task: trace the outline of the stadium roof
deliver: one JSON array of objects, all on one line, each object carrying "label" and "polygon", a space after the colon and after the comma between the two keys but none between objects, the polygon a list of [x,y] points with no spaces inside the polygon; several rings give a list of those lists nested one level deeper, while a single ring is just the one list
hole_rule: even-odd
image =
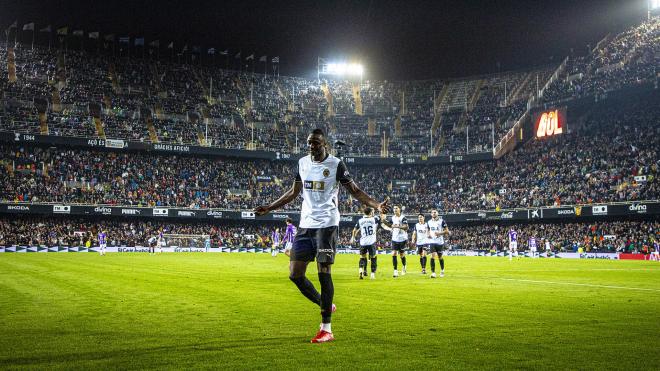
[{"label": "stadium roof", "polygon": [[282,74],[314,77],[317,57],[359,58],[366,66],[369,78],[397,80],[457,77],[492,73],[557,62],[572,51],[579,54],[608,34],[645,18],[646,14],[646,0],[621,1],[617,0],[489,1],[434,1],[412,0],[351,1],[345,0],[320,2],[296,0],[263,2],[255,0],[178,2],[140,1],[123,2],[110,0],[100,2],[78,1],[47,2],[32,0],[24,0],[3,4],[0,16],[0,26],[5,28],[17,20],[20,25],[35,22],[38,28],[51,24],[54,28],[66,26],[88,32],[98,31],[144,38],[148,41],[159,39],[163,46],[172,41],[181,46],[185,44],[227,50],[232,55],[240,50],[245,57],[253,53],[257,56],[280,56]]}]

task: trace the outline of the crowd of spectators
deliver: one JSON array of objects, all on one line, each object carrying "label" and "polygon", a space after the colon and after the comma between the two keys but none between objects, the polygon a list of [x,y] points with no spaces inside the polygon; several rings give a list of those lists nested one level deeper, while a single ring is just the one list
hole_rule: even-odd
[{"label": "crowd of spectators", "polygon": [[[201,235],[196,247],[204,247],[207,235],[211,248],[224,247],[272,247],[271,235],[275,228],[283,229],[283,225],[246,223],[240,224],[212,224],[204,222],[171,222],[136,220],[95,220],[80,218],[44,217],[21,217],[9,219],[0,218],[0,246],[98,246],[97,236],[100,231],[106,231],[109,246],[147,246],[162,232],[167,240],[172,235]],[[508,232],[511,227],[518,232],[519,251],[529,250],[529,238],[534,237],[537,241],[540,251],[545,251],[545,240],[549,242],[551,252],[575,252],[579,250],[586,252],[650,252],[657,248],[657,244],[660,240],[660,221],[656,220],[616,221],[547,224],[520,224],[512,225],[486,224],[471,226],[450,226],[449,249],[460,250],[503,251],[508,247]],[[341,226],[339,239],[341,248],[351,248],[351,226]],[[377,247],[390,248],[390,232],[379,229]],[[182,248],[183,240],[172,239],[167,245],[179,244]]]},{"label": "crowd of spectators", "polygon": [[[368,193],[379,199],[389,196],[393,203],[402,205],[408,213],[437,208],[444,212],[550,206],[659,199],[660,193],[658,178],[659,163],[658,148],[660,106],[656,105],[657,95],[653,94],[628,103],[615,105],[603,104],[596,107],[578,123],[572,123],[565,134],[542,140],[532,140],[513,153],[496,161],[442,165],[421,165],[357,167],[351,171],[356,182]],[[247,209],[273,201],[289,187],[294,177],[295,163],[285,161],[247,160],[226,158],[188,157],[140,152],[115,152],[66,148],[44,148],[2,143],[0,147],[0,161],[7,171],[0,172],[0,198],[4,201],[31,202],[52,202],[204,208]],[[345,212],[359,212],[361,206],[344,192],[340,192],[341,210]],[[414,181],[414,187],[399,188],[392,181]],[[300,203],[292,202],[287,208],[296,210]]]},{"label": "crowd of spectators", "polygon": [[605,40],[597,46],[586,56],[570,55],[563,72],[543,93],[543,101],[552,102],[577,97],[601,94],[608,91],[645,82],[657,80],[657,67],[660,63],[660,17],[654,17],[639,25]]}]

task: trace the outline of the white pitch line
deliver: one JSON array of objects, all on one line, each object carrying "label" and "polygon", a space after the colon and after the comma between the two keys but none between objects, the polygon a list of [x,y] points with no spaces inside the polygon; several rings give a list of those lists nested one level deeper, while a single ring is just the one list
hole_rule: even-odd
[{"label": "white pitch line", "polygon": [[551,284],[564,285],[578,286],[598,288],[619,289],[630,290],[643,291],[647,291],[660,292],[660,289],[643,288],[620,286],[605,285],[587,284],[580,283],[562,282],[551,281],[533,280],[522,279],[506,278],[499,278],[497,279],[512,281],[524,282],[537,283]]}]

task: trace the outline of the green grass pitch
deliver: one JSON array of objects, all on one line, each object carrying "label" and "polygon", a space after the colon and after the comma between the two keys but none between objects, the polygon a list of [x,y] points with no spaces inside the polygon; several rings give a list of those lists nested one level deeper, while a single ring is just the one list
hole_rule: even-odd
[{"label": "green grass pitch", "polygon": [[[174,253],[151,256],[144,254],[110,254],[104,257],[83,253],[0,254],[0,369],[28,368],[51,369],[345,369],[597,369],[660,369],[660,262],[541,259],[523,259],[510,262],[507,258],[447,257],[446,277],[433,280],[420,274],[418,257],[408,257],[409,274],[392,279],[391,256],[380,255],[377,280],[357,280],[357,255],[339,255],[333,270],[337,311],[332,319],[336,342],[324,344],[309,344],[320,323],[319,311],[301,295],[287,277],[288,263],[284,255],[273,258],[267,254],[226,254]],[[309,277],[318,285],[315,266],[310,266]]]}]

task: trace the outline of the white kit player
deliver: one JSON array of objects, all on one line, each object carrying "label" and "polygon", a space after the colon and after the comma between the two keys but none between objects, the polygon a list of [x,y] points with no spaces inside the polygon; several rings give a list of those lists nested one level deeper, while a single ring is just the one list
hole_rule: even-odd
[{"label": "white kit player", "polygon": [[376,243],[377,239],[377,229],[380,224],[380,219],[378,216],[374,216],[374,208],[366,207],[364,211],[364,215],[355,226],[352,233],[351,244],[355,243],[355,239],[358,233],[360,233],[360,238],[359,242],[360,248],[360,253],[361,257],[359,263],[359,279],[363,279],[363,277],[367,275],[367,255],[371,264],[371,269],[370,278],[375,280],[375,275],[377,268]]},{"label": "white kit player", "polygon": [[106,252],[107,240],[107,235],[105,230],[101,230],[98,234],[99,252],[99,254],[103,256]]},{"label": "white kit player", "polygon": [[429,229],[428,223],[425,222],[425,217],[421,212],[418,216],[418,222],[415,226],[412,237],[412,243],[416,246],[418,255],[420,256],[420,263],[422,271],[422,274],[426,274],[426,268],[428,247]]},{"label": "white kit player", "polygon": [[[321,309],[321,328],[310,342],[315,343],[322,343],[334,340],[331,325],[331,317],[336,308],[332,302],[334,295],[334,286],[331,274],[331,268],[335,260],[340,218],[338,193],[341,185],[357,200],[363,205],[378,209],[383,214],[389,210],[388,201],[377,202],[361,190],[352,179],[344,161],[328,153],[329,145],[322,129],[314,129],[307,138],[309,154],[299,159],[295,182],[292,187],[276,200],[269,204],[260,206],[253,210],[259,216],[280,208],[293,201],[302,193],[302,204],[299,228],[294,238],[290,258],[290,271],[289,278],[306,298]],[[321,291],[320,294],[306,276],[307,265],[316,260]]]},{"label": "white kit player", "polygon": [[552,253],[551,252],[551,244],[549,240],[549,239],[546,238],[545,241],[545,250],[546,254]]},{"label": "white kit player", "polygon": [[445,249],[445,236],[448,236],[449,232],[447,225],[443,218],[440,217],[437,210],[432,210],[431,218],[428,222],[429,230],[429,237],[428,239],[429,249],[431,253],[431,278],[436,278],[435,269],[435,259],[439,259],[441,270],[440,277],[444,277],[444,266],[445,268],[443,253]]},{"label": "white kit player", "polygon": [[515,253],[517,257],[517,247],[518,249],[517,242],[518,235],[517,232],[512,228],[511,228],[508,233],[509,245],[509,257],[511,261]]},{"label": "white kit player", "polygon": [[394,214],[388,221],[385,217],[381,222],[384,229],[391,231],[392,235],[391,239],[392,245],[392,258],[394,271],[393,272],[393,277],[399,277],[398,269],[397,254],[401,257],[402,267],[401,275],[406,275],[406,257],[405,252],[408,239],[408,227],[409,229],[407,218],[401,213],[401,209],[398,205],[393,207]]},{"label": "white kit player", "polygon": [[537,241],[535,237],[533,236],[531,236],[528,241],[528,244],[531,256],[533,257],[531,258],[538,258],[538,250]]}]

